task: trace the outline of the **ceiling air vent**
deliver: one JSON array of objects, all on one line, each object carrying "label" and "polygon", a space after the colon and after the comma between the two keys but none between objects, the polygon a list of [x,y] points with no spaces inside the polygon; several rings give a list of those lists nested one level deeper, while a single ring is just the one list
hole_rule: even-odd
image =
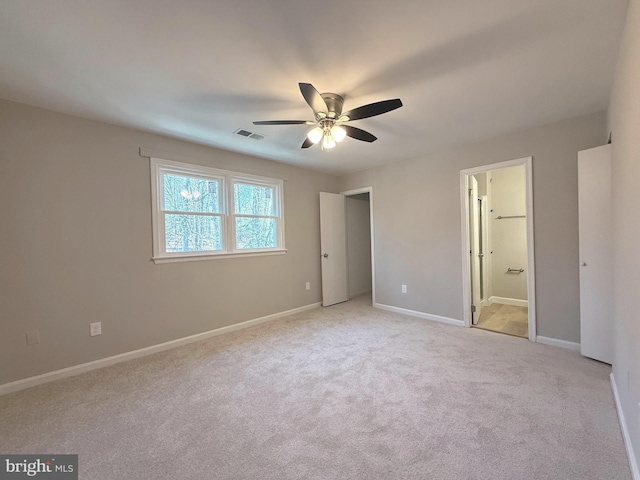
[{"label": "ceiling air vent", "polygon": [[266,137],[264,135],[256,133],[240,128],[241,129],[237,129],[234,133],[242,136],[250,138],[256,140],[262,140]]}]

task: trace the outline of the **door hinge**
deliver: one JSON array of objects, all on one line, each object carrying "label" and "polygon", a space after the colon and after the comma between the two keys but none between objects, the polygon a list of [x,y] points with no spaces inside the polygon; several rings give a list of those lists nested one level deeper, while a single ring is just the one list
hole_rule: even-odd
[{"label": "door hinge", "polygon": [[471,307],[471,312],[474,313],[476,312],[476,306],[472,304]]}]

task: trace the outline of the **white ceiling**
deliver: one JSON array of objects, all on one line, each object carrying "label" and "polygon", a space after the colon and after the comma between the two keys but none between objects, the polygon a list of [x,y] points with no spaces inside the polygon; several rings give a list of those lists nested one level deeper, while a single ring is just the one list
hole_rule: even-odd
[{"label": "white ceiling", "polygon": [[[627,0],[404,0],[395,2],[372,0],[97,0],[1,1],[0,6],[0,97],[84,117],[146,130],[339,175],[432,152],[470,141],[606,109]],[[308,126],[252,126],[254,120],[314,118],[300,93],[297,82],[310,82],[321,92],[333,92],[345,96],[345,111],[367,103],[400,97],[405,106],[390,113],[351,123],[380,137],[371,144],[348,138],[331,151],[322,152],[318,146],[301,150]],[[251,140],[232,133],[241,127],[267,136],[263,141]]]}]

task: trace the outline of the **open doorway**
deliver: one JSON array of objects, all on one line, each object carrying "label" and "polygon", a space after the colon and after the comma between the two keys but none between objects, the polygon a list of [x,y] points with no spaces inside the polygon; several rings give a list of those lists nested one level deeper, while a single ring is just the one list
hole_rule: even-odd
[{"label": "open doorway", "polygon": [[371,295],[372,283],[371,258],[370,209],[369,192],[346,196],[346,216],[348,285],[349,299],[364,295]]},{"label": "open doorway", "polygon": [[375,266],[374,262],[373,193],[372,186],[359,189],[343,192],[339,194],[320,192],[321,273],[322,277],[322,306],[330,306],[357,297],[375,305]]},{"label": "open doorway", "polygon": [[373,228],[372,187],[342,192],[346,199],[346,229],[347,251],[348,293],[349,299],[369,297],[371,304],[375,303],[374,286],[373,237]]},{"label": "open doorway", "polygon": [[463,239],[464,311],[466,325],[527,338],[536,342],[533,242],[533,217],[531,183],[531,157],[461,171]]}]

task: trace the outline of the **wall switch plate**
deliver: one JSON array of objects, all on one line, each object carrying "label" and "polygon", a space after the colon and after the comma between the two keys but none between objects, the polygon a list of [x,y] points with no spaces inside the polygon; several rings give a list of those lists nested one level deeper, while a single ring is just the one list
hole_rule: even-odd
[{"label": "wall switch plate", "polygon": [[401,292],[404,294],[408,293],[407,292],[407,285],[402,285],[401,288]]},{"label": "wall switch plate", "polygon": [[306,290],[310,290],[310,282],[306,282]]},{"label": "wall switch plate", "polygon": [[101,322],[90,323],[90,336],[94,336],[101,335]]},{"label": "wall switch plate", "polygon": [[37,330],[26,331],[26,340],[27,346],[35,345],[40,343],[39,335],[39,331]]}]

